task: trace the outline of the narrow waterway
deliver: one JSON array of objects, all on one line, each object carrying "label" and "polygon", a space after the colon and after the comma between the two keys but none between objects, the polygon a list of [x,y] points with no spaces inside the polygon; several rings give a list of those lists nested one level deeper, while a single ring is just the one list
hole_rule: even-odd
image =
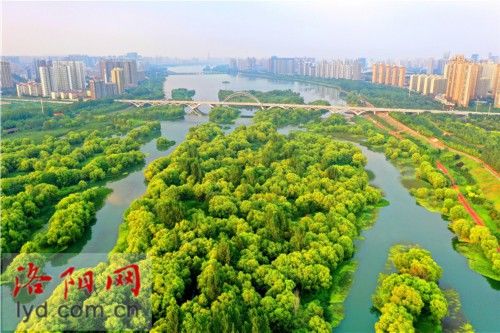
[{"label": "narrow waterway", "polygon": [[[206,117],[187,116],[183,121],[161,121],[161,132],[163,136],[176,141],[176,144],[165,151],[159,151],[156,147],[156,139],[141,146],[140,150],[146,154],[144,167],[130,173],[125,177],[115,181],[108,182],[105,186],[112,191],[96,214],[96,221],[81,240],[69,248],[63,253],[53,256],[50,261],[46,263],[43,270],[45,274],[52,277],[52,281],[45,286],[44,293],[31,303],[37,305],[43,303],[60,281],[59,276],[64,270],[71,266],[78,268],[95,267],[98,263],[107,261],[107,255],[115,245],[117,240],[119,227],[123,220],[124,212],[136,198],[140,197],[147,190],[143,172],[146,166],[152,161],[162,156],[168,155],[172,151],[183,141],[190,128],[207,121]],[[11,331],[15,329],[20,319],[17,315],[17,308],[12,297],[12,291],[6,286],[1,286],[1,323],[2,331]]]},{"label": "narrow waterway", "polygon": [[351,289],[345,303],[345,318],[335,332],[371,332],[377,319],[377,314],[369,311],[372,305],[371,298],[375,290],[379,273],[384,271],[389,248],[396,243],[411,244],[418,244],[432,252],[432,256],[443,269],[442,287],[455,289],[459,293],[465,315],[477,332],[498,332],[500,328],[499,312],[500,308],[500,293],[491,287],[486,278],[471,270],[467,265],[466,258],[454,250],[452,244],[453,234],[447,229],[447,223],[439,214],[430,212],[415,203],[415,199],[402,184],[399,170],[388,161],[382,153],[374,152],[365,147],[359,146],[368,160],[366,168],[375,174],[372,184],[382,190],[390,205],[381,208],[374,226],[362,232],[363,239],[356,242],[356,252],[354,258],[358,263]]}]

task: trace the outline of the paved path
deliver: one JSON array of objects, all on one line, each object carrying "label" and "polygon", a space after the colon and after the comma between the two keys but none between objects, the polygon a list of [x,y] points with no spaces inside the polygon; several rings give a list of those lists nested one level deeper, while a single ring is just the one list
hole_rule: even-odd
[{"label": "paved path", "polygon": [[390,124],[395,127],[407,132],[414,137],[419,138],[427,142],[432,146],[439,149],[447,149],[455,153],[463,155],[474,161],[482,166],[491,174],[495,177],[497,181],[500,180],[500,176],[496,170],[488,164],[479,158],[463,151],[452,148],[436,138],[430,138],[423,135],[390,116],[389,114],[385,113],[377,114]]}]

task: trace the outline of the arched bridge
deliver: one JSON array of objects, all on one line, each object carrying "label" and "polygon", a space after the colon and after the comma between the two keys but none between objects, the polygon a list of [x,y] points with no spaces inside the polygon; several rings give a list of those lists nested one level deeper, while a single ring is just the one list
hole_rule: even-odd
[{"label": "arched bridge", "polygon": [[[416,109],[394,108],[366,107],[336,105],[326,106],[320,105],[300,104],[270,103],[260,102],[256,97],[246,92],[236,92],[226,97],[223,101],[214,101],[198,100],[192,101],[184,100],[141,100],[119,99],[115,100],[116,102],[127,103],[139,107],[167,105],[175,105],[187,107],[190,111],[187,112],[201,115],[205,113],[200,111],[199,106],[206,106],[210,107],[219,106],[244,107],[256,107],[265,110],[273,108],[280,108],[285,109],[300,108],[308,110],[326,110],[332,113],[348,113],[358,115],[368,112],[369,113],[391,112],[420,114],[425,112],[434,113],[456,115],[466,116],[475,114],[496,116],[500,115],[500,113],[493,113],[469,111],[447,111],[435,109]],[[238,96],[248,97],[254,101],[248,102],[230,101],[230,99]]]}]

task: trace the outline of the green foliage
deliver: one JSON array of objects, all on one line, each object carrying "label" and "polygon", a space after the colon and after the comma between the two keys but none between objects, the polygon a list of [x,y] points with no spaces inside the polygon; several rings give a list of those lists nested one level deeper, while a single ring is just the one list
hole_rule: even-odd
[{"label": "green foliage", "polygon": [[195,94],[195,90],[189,90],[185,88],[175,88],[177,89],[172,89],[171,94],[172,99],[177,100],[192,100],[192,98]]},{"label": "green foliage", "polygon": [[353,255],[354,249],[353,241],[362,225],[361,216],[376,205],[381,197],[379,191],[368,185],[368,177],[363,168],[365,161],[357,148],[347,143],[337,142],[318,134],[299,132],[286,137],[279,134],[271,124],[262,122],[251,127],[239,127],[226,136],[216,124],[210,123],[191,129],[186,139],[171,154],[152,163],[145,172],[149,185],[144,197],[134,202],[126,215],[126,242],[120,246],[124,252],[139,252],[147,250],[153,259],[154,286],[152,299],[156,330],[229,332],[236,327],[243,332],[331,330],[329,302],[321,303],[307,296],[331,290],[335,270]]},{"label": "green foliage", "polygon": [[[121,176],[124,172],[143,163],[144,155],[139,149],[141,143],[146,141],[156,132],[160,130],[159,123],[116,119],[113,127],[104,132],[82,130],[67,132],[65,136],[57,137],[47,135],[40,143],[28,138],[3,140],[1,148],[2,157],[0,164],[2,172],[1,187],[2,193],[1,246],[2,252],[16,252],[32,237],[35,232],[49,220],[56,209],[55,203],[72,193],[79,192],[109,179]],[[83,221],[87,221],[92,210],[85,207],[75,207],[83,212],[79,218]],[[85,109],[94,107],[79,103],[72,106],[73,110],[79,110],[81,115]],[[126,132],[121,138],[111,135]],[[33,243],[24,248],[28,251],[33,247]],[[91,112],[99,113],[100,108]]]},{"label": "green foliage", "polygon": [[422,133],[424,135],[437,137],[451,147],[479,157],[498,171],[500,170],[500,135],[499,128],[491,116],[473,116],[463,119],[449,115],[431,114],[426,113],[415,117],[404,114],[393,114],[394,117]]},{"label": "green foliage", "polygon": [[440,330],[442,320],[448,312],[448,305],[444,293],[437,285],[443,271],[432,258],[430,252],[418,247],[404,246],[395,246],[390,250],[389,261],[397,272],[387,275],[381,274],[378,286],[373,298],[374,307],[382,313],[375,327],[375,332],[414,332],[416,322],[420,320],[432,320],[436,330]]},{"label": "green foliage", "polygon": [[119,96],[119,98],[126,99],[163,99],[165,98],[163,86],[164,84],[166,74],[163,72],[161,73],[146,73],[148,77],[145,81],[140,82],[138,86],[133,88],[127,88],[124,93]]},{"label": "green foliage", "polygon": [[232,107],[218,106],[217,107],[213,107],[210,111],[209,116],[209,120],[216,123],[223,124],[230,124],[234,123],[234,120],[237,119],[241,112],[237,109]]},{"label": "green foliage", "polygon": [[346,101],[349,106],[364,106],[365,104],[362,97],[357,93],[351,91],[347,93],[346,97]]},{"label": "green foliage", "polygon": [[158,137],[156,141],[156,145],[158,150],[166,150],[172,146],[175,145],[176,142],[173,140],[168,140],[167,138],[163,137]]},{"label": "green foliage", "polygon": [[309,110],[297,108],[292,109],[273,108],[265,110],[260,110],[256,112],[254,118],[254,122],[270,122],[278,127],[282,127],[288,125],[296,125],[303,124],[315,119],[317,119],[325,112],[322,110]]},{"label": "green foliage", "polygon": [[329,106],[331,105],[328,101],[324,100],[316,100],[307,104],[314,105]]},{"label": "green foliage", "polygon": [[96,207],[100,205],[105,197],[110,191],[108,189],[95,187],[80,193],[72,194],[62,200],[55,206],[56,210],[49,221],[47,230],[41,238],[41,246],[50,246],[53,248],[63,248],[73,243],[80,238],[84,232],[94,219]]},{"label": "green foliage", "polygon": [[163,106],[153,106],[141,108],[137,108],[126,113],[122,116],[132,117],[136,119],[151,120],[172,120],[183,119],[185,113],[182,107],[178,106],[165,105]]}]

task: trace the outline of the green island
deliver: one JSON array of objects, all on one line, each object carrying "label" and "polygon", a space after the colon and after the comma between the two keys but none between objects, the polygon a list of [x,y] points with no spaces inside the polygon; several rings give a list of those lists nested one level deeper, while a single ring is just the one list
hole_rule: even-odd
[{"label": "green island", "polygon": [[[409,246],[395,245],[390,249],[388,261],[388,265],[394,272],[380,275],[378,285],[373,298],[373,304],[380,316],[375,326],[375,332],[443,332],[442,321],[447,314],[449,307],[459,307],[459,304],[452,304],[460,301],[456,298],[450,298],[444,290],[439,287],[439,280],[442,275],[442,269],[433,259],[430,252],[417,246]],[[460,332],[473,332],[472,326],[461,318]],[[448,305],[447,295],[450,301]]]},{"label": "green island", "polygon": [[173,140],[168,140],[167,138],[163,137],[159,137],[158,139],[157,137],[156,143],[157,149],[162,150],[162,151],[166,150],[172,146],[175,145],[176,142]]},{"label": "green island", "polygon": [[144,197],[133,203],[125,218],[126,223],[115,252],[138,252],[148,249],[154,256],[153,273],[158,281],[153,291],[154,311],[159,316],[154,328],[163,331],[213,331],[222,327],[228,330],[235,322],[243,331],[281,331],[304,330],[329,331],[339,311],[328,299],[317,295],[341,287],[332,283],[339,280],[336,271],[346,269],[341,265],[353,255],[353,240],[366,223],[366,216],[380,201],[380,192],[368,184],[368,177],[363,168],[365,158],[354,145],[334,141],[312,133],[295,133],[288,138],[277,133],[274,126],[264,121],[252,126],[238,128],[226,136],[217,125],[208,124],[192,129],[185,140],[170,156],[157,160],[147,168],[148,189]]},{"label": "green island", "polygon": [[192,99],[195,94],[195,90],[191,90],[184,88],[175,88],[177,89],[172,89],[171,94],[172,99],[177,100],[192,100]]},{"label": "green island", "polygon": [[216,123],[221,124],[230,124],[234,123],[235,119],[237,119],[241,113],[239,109],[231,107],[223,106],[216,106],[218,107],[213,107],[210,111],[209,116],[209,120]]}]

